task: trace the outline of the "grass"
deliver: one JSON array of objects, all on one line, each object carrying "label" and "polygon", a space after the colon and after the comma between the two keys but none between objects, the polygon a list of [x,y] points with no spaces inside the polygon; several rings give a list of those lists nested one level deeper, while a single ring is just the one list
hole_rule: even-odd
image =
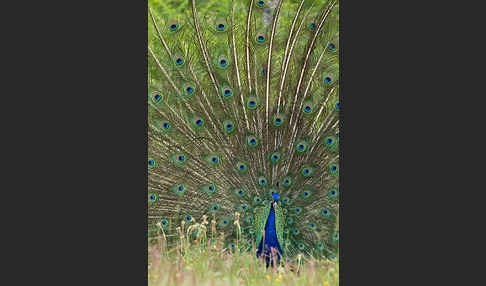
[{"label": "grass", "polygon": [[[339,261],[301,257],[297,257],[286,262],[275,268],[266,268],[264,261],[257,259],[254,252],[239,250],[237,246],[233,248],[224,248],[224,242],[218,238],[212,242],[206,240],[204,231],[203,236],[189,243],[188,236],[179,231],[182,236],[176,245],[168,247],[164,235],[150,241],[148,252],[149,261],[148,272],[148,285],[180,286],[199,285],[197,286],[248,285],[308,285],[337,286],[339,281]],[[244,245],[245,241],[240,241],[240,245]]]}]

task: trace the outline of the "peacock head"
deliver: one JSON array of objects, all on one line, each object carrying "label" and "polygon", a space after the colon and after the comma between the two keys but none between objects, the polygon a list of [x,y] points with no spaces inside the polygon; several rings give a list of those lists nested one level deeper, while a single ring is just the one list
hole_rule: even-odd
[{"label": "peacock head", "polygon": [[279,200],[279,194],[275,192],[272,192],[273,201],[276,202],[280,201]]}]

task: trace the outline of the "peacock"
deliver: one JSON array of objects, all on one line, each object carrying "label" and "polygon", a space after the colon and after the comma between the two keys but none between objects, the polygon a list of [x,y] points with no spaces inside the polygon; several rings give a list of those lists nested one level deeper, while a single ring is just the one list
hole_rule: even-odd
[{"label": "peacock", "polygon": [[219,236],[229,250],[251,251],[272,264],[283,257],[288,259],[305,256],[336,258],[339,244],[339,43],[339,3],[335,0],[223,0],[213,13],[199,13],[203,0],[188,0],[183,14],[176,17],[149,5],[148,80],[148,215],[149,236],[162,231],[168,245],[178,245],[185,234],[195,240],[209,237],[209,243]]}]

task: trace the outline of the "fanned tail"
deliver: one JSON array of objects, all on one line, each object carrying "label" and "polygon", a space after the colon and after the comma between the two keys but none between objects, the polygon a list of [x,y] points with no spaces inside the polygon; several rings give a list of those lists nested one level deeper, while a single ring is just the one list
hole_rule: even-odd
[{"label": "fanned tail", "polygon": [[[297,254],[333,256],[337,253],[339,236],[337,227],[339,186],[339,114],[338,13],[339,5],[336,1],[316,0],[291,1],[275,0],[270,9],[266,0],[231,1],[227,6],[220,6],[217,13],[201,13],[198,1],[190,0],[185,14],[175,19],[162,16],[154,9],[149,9],[149,81],[148,180],[149,226],[152,231],[163,231],[170,247],[179,243],[181,234],[190,233],[195,225],[213,238],[219,233],[223,233],[228,248],[238,242],[241,237],[254,243],[258,255],[266,254],[272,246],[282,255],[291,257]],[[272,17],[267,19],[262,14],[264,9],[272,12]],[[208,218],[215,221],[215,227],[209,228]],[[274,194],[278,194],[280,198],[274,208]]]}]

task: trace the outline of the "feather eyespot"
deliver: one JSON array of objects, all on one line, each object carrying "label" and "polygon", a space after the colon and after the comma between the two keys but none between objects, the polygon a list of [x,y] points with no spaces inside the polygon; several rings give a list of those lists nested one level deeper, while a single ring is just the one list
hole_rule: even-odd
[{"label": "feather eyespot", "polygon": [[186,156],[182,153],[177,153],[173,155],[172,154],[172,159],[174,163],[180,166],[182,166],[187,160]]},{"label": "feather eyespot", "polygon": [[164,120],[159,123],[159,127],[163,130],[161,131],[168,132],[170,130],[171,130],[172,127],[170,122]]},{"label": "feather eyespot", "polygon": [[285,177],[282,181],[282,185],[285,187],[288,187],[292,185],[292,178],[289,176]]},{"label": "feather eyespot", "polygon": [[236,166],[235,166],[238,171],[242,173],[247,171],[248,167],[246,163],[241,162],[237,162]]},{"label": "feather eyespot", "polygon": [[339,171],[339,169],[337,165],[335,164],[331,164],[330,169],[330,173],[333,175],[337,175]]},{"label": "feather eyespot", "polygon": [[231,63],[229,58],[228,57],[224,55],[221,55],[215,59],[215,63],[214,63],[217,69],[224,70],[229,67],[230,63]]},{"label": "feather eyespot", "polygon": [[162,99],[162,96],[160,92],[156,91],[152,92],[152,97],[151,95],[152,101],[155,105],[156,104],[160,103]]},{"label": "feather eyespot", "polygon": [[231,87],[227,85],[224,85],[221,89],[221,93],[222,97],[226,99],[232,97],[233,94],[232,91]]},{"label": "feather eyespot", "polygon": [[149,193],[148,198],[148,202],[151,203],[155,202],[157,199],[157,195],[153,193]]},{"label": "feather eyespot", "polygon": [[246,191],[245,193],[245,190],[241,189],[234,189],[233,191],[236,195],[241,197],[245,195]]},{"label": "feather eyespot", "polygon": [[258,138],[254,135],[248,135],[246,139],[247,145],[248,147],[253,148],[258,146],[259,145],[259,141]]},{"label": "feather eyespot", "polygon": [[202,187],[204,188],[202,188],[207,194],[211,195],[215,193],[217,189],[215,185],[214,184],[211,184],[207,185]]},{"label": "feather eyespot", "polygon": [[263,0],[257,0],[259,1],[255,1],[257,2],[255,3],[258,8],[264,8],[265,6],[265,1]]},{"label": "feather eyespot", "polygon": [[304,141],[306,140],[302,140],[298,142],[297,141],[296,148],[297,152],[302,153],[306,152],[307,151],[309,146],[308,142]]},{"label": "feather eyespot", "polygon": [[227,119],[228,120],[224,120],[222,124],[223,130],[226,134],[231,134],[234,130],[235,132],[235,124],[233,120]]},{"label": "feather eyespot", "polygon": [[262,32],[260,32],[256,34],[255,39],[258,45],[259,44],[265,44],[267,39],[266,35]]},{"label": "feather eyespot", "polygon": [[277,127],[283,126],[282,125],[284,122],[284,115],[282,114],[276,114],[274,117],[273,121],[273,125]]},{"label": "feather eyespot", "polygon": [[306,199],[307,198],[311,197],[312,193],[310,190],[304,190],[302,194],[302,197]]},{"label": "feather eyespot", "polygon": [[329,73],[330,74],[326,74],[324,77],[324,83],[327,85],[329,85],[333,83],[334,81],[334,77],[333,75]]},{"label": "feather eyespot", "polygon": [[328,191],[328,194],[331,198],[336,199],[338,196],[339,195],[338,190],[334,189],[332,189]]},{"label": "feather eyespot", "polygon": [[191,121],[194,127],[199,128],[204,126],[204,122],[203,118],[199,117],[201,116],[194,115],[191,119]]},{"label": "feather eyespot", "polygon": [[185,190],[185,186],[181,184],[176,184],[173,188],[173,190],[177,195],[182,196],[184,194]]},{"label": "feather eyespot", "polygon": [[267,181],[266,182],[266,178],[262,176],[261,175],[258,179],[258,184],[261,186],[265,186]]},{"label": "feather eyespot", "polygon": [[160,222],[160,224],[162,228],[166,228],[167,227],[169,223],[166,219],[162,219]]},{"label": "feather eyespot", "polygon": [[183,56],[181,55],[175,55],[173,59],[174,60],[174,64],[178,67],[183,66],[185,62],[185,60]]},{"label": "feather eyespot", "polygon": [[310,22],[309,25],[310,30],[314,31],[316,28],[316,26],[314,22]]},{"label": "feather eyespot", "polygon": [[184,97],[188,98],[195,94],[196,90],[194,85],[191,83],[187,83],[182,86],[183,95]]},{"label": "feather eyespot", "polygon": [[171,32],[175,32],[179,31],[181,26],[179,22],[175,20],[172,20],[167,23],[168,30]]},{"label": "feather eyespot", "polygon": [[309,101],[305,101],[307,102],[304,102],[303,107],[303,112],[306,114],[310,114],[312,113],[314,109],[314,105],[313,102]]},{"label": "feather eyespot", "polygon": [[301,171],[301,175],[304,177],[310,177],[312,176],[314,172],[314,168],[309,166],[304,166]]},{"label": "feather eyespot", "polygon": [[278,163],[280,160],[281,156],[280,152],[275,152],[271,154],[270,157],[272,163]]},{"label": "feather eyespot", "polygon": [[331,212],[327,209],[324,209],[320,212],[322,212],[323,216],[327,218],[331,216]]},{"label": "feather eyespot", "polygon": [[153,159],[149,159],[148,162],[148,167],[151,168],[155,167],[156,165],[156,161]]},{"label": "feather eyespot", "polygon": [[225,20],[218,20],[216,23],[216,31],[219,32],[223,32],[227,30],[227,24]]},{"label": "feather eyespot", "polygon": [[246,103],[247,109],[252,110],[256,110],[258,106],[258,101],[256,97],[254,96],[252,96],[248,98]]},{"label": "feather eyespot", "polygon": [[208,163],[210,167],[214,167],[219,165],[221,161],[221,158],[216,154],[210,154],[205,157],[206,162]]}]

